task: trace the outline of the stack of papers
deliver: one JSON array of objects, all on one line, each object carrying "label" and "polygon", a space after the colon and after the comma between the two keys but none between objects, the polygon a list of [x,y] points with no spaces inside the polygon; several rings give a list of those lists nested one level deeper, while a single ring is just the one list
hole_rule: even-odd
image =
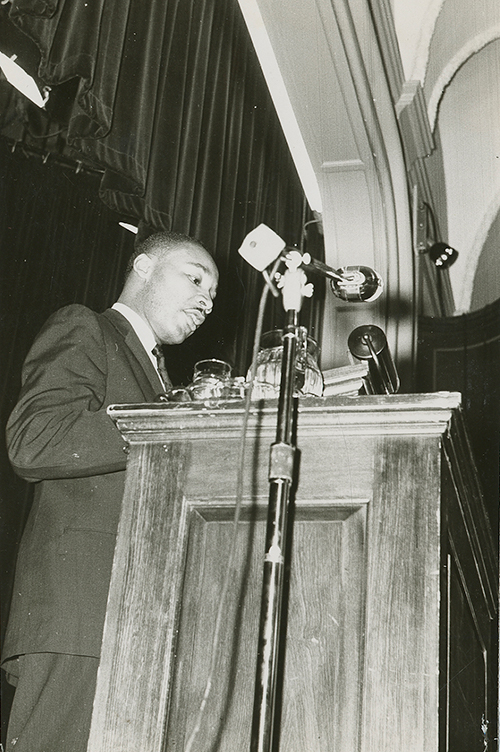
[{"label": "stack of papers", "polygon": [[368,362],[340,367],[328,370],[323,372],[324,387],[323,396],[332,396],[339,395],[354,396],[358,395],[360,390],[363,386],[363,379],[368,373]]}]

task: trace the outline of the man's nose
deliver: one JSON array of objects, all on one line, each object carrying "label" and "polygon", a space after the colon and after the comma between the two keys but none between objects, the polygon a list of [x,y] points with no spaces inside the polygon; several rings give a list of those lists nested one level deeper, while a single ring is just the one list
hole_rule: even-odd
[{"label": "man's nose", "polygon": [[213,301],[209,293],[201,293],[200,295],[199,302],[200,306],[207,316],[212,311],[213,307]]}]

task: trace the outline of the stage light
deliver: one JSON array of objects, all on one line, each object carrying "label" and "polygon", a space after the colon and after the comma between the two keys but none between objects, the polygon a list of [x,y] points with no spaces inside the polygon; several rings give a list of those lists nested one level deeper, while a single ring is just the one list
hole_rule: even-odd
[{"label": "stage light", "polygon": [[16,55],[9,57],[0,51],[0,67],[4,75],[8,82],[40,108],[43,108],[48,100],[50,92],[50,87],[44,87],[41,91],[32,77],[16,62]]},{"label": "stage light", "polygon": [[426,251],[429,255],[429,257],[435,265],[437,269],[445,269],[450,267],[458,258],[458,251],[451,247],[447,243],[441,242],[436,242]]},{"label": "stage light", "polygon": [[135,234],[139,233],[138,232],[138,227],[130,223],[121,221],[117,224],[123,228]]}]

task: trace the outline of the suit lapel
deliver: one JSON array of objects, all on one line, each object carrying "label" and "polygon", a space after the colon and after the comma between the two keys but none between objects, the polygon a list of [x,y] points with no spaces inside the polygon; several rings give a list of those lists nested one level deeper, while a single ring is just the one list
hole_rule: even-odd
[{"label": "suit lapel", "polygon": [[164,390],[164,387],[159,376],[142,344],[129,321],[120,313],[113,309],[107,309],[102,315],[111,322],[114,327],[122,336],[127,347],[126,354],[132,369],[140,385],[144,392],[146,399],[152,399],[160,392]]}]

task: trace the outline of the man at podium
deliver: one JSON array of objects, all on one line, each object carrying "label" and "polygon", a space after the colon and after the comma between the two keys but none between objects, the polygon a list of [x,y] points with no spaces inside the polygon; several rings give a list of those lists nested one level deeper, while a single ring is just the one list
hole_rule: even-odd
[{"label": "man at podium", "polygon": [[117,527],[124,487],[126,446],[105,409],[111,404],[150,402],[169,385],[161,345],[180,343],[190,336],[212,311],[219,273],[212,257],[197,239],[165,231],[151,235],[138,245],[130,261],[122,293],[113,307],[99,314],[81,305],[70,305],[55,313],[42,328],[23,365],[21,396],[6,426],[10,461],[18,474],[35,485],[34,500],[20,547],[9,622],[4,646],[3,667],[16,689],[8,729],[8,745],[18,752],[86,751]]}]

